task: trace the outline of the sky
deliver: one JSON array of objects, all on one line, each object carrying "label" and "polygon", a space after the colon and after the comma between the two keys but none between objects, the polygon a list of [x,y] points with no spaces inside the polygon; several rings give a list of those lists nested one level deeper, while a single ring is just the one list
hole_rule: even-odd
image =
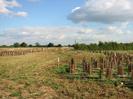
[{"label": "sky", "polygon": [[72,44],[76,41],[79,43],[96,43],[99,41],[107,41],[128,42],[132,42],[133,38],[133,0],[0,0],[0,45],[8,44],[12,44],[15,42],[25,42],[33,44],[33,43],[38,42],[42,44],[46,44],[50,42],[52,42],[56,44],[60,43],[63,44]]}]

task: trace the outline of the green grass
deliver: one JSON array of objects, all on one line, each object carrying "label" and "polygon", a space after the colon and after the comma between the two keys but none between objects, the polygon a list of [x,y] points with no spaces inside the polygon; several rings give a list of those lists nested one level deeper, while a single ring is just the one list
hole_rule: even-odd
[{"label": "green grass", "polygon": [[21,93],[19,91],[16,91],[12,92],[10,96],[12,97],[16,97],[21,96]]},{"label": "green grass", "polygon": [[53,72],[57,74],[68,74],[69,72],[69,66],[68,65],[65,65],[61,66],[52,68],[52,71],[50,72]]}]

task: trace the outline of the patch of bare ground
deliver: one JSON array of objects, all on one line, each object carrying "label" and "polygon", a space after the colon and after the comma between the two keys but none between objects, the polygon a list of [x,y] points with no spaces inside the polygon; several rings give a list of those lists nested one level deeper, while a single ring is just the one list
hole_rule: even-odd
[{"label": "patch of bare ground", "polygon": [[30,99],[28,98],[33,99],[54,99],[58,97],[56,91],[54,90],[50,87],[42,85],[36,85],[34,84],[30,85],[27,87],[23,84],[19,84],[14,82],[14,81],[4,79],[0,81],[0,99]]},{"label": "patch of bare ground", "polygon": [[58,91],[59,95],[59,97],[62,97],[62,99],[132,99],[133,95],[133,92],[127,88],[117,87],[114,86],[110,84],[104,84],[102,85],[95,82],[88,82],[72,81],[65,81],[64,84],[64,86]]}]

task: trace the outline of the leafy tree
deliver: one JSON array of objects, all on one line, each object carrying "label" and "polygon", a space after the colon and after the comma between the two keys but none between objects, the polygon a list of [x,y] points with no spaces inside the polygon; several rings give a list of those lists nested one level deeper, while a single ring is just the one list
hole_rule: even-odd
[{"label": "leafy tree", "polygon": [[13,44],[13,47],[20,47],[20,44],[17,42]]},{"label": "leafy tree", "polygon": [[101,41],[97,44],[88,44],[90,45],[84,44],[75,44],[74,47],[76,50],[133,50],[133,43],[124,43],[110,42],[101,42]]},{"label": "leafy tree", "polygon": [[27,43],[23,42],[19,45],[22,47],[27,47]]},{"label": "leafy tree", "polygon": [[69,45],[71,44],[67,45],[69,47],[74,47],[74,45]]},{"label": "leafy tree", "polygon": [[60,44],[58,44],[57,47],[62,47],[62,45]]},{"label": "leafy tree", "polygon": [[5,45],[1,45],[0,48],[7,48],[9,46]]},{"label": "leafy tree", "polygon": [[31,45],[30,43],[29,47],[33,47],[32,43]]},{"label": "leafy tree", "polygon": [[54,44],[52,43],[50,43],[46,46],[49,47],[54,47]]}]

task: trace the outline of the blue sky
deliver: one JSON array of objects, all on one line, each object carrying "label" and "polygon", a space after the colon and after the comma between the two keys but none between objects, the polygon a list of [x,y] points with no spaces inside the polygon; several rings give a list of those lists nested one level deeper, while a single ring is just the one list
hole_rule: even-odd
[{"label": "blue sky", "polygon": [[109,41],[128,42],[132,42],[133,32],[132,34],[133,8],[133,1],[131,0],[77,0],[0,0],[0,44],[11,44],[15,42],[21,42],[26,41],[24,42],[32,43],[39,42],[45,44],[49,42],[59,43],[66,44],[74,43],[75,40],[82,43],[89,43],[101,41]]},{"label": "blue sky", "polygon": [[40,26],[44,25],[47,26],[60,25],[58,26],[63,25],[69,25],[73,22],[68,21],[66,16],[67,16],[72,9],[82,4],[83,4],[83,0],[77,0],[76,2],[73,0],[54,0],[54,3],[53,0],[42,0],[34,2],[30,2],[27,0],[18,0],[18,2],[24,7],[18,8],[14,8],[12,9],[16,11],[23,10],[27,12],[28,12],[28,16],[26,17],[11,17],[4,15],[3,17],[1,14],[0,19],[1,17],[0,21],[2,26],[3,22],[6,28],[11,27],[21,27],[26,25],[29,26]]}]

